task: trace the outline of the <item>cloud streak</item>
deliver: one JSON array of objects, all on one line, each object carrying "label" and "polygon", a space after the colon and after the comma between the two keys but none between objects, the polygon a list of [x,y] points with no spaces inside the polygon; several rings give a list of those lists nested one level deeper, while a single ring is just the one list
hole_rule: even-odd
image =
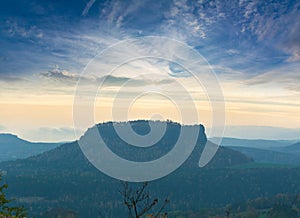
[{"label": "cloud streak", "polygon": [[76,140],[74,129],[70,127],[51,128],[47,127],[40,127],[42,128],[32,129],[28,131],[24,131],[24,132],[20,134],[26,139],[29,139],[30,141],[41,142],[63,142]]},{"label": "cloud streak", "polygon": [[256,85],[272,84],[278,86],[276,87],[281,87],[287,89],[287,90],[300,91],[299,82],[300,84],[300,73],[299,75],[300,64],[296,63],[296,64],[291,65],[274,70],[268,71],[257,75],[251,78],[244,80],[244,83],[251,86]]},{"label": "cloud streak", "polygon": [[134,77],[107,75],[101,76],[101,74],[97,75],[98,74],[93,74],[81,75],[73,73],[63,70],[56,66],[55,68],[44,73],[40,73],[39,76],[53,82],[59,82],[61,85],[61,87],[68,86],[76,86],[79,81],[85,86],[99,86],[100,84],[104,87],[120,87],[128,83],[131,87],[135,87],[149,85],[153,84],[160,85],[169,84],[173,82],[172,80],[164,79],[157,78],[157,79],[142,77],[137,79]]},{"label": "cloud streak", "polygon": [[0,74],[0,82],[12,83],[21,82],[25,82],[26,80],[26,79],[20,76],[9,75],[5,74]]},{"label": "cloud streak", "polygon": [[88,13],[91,7],[92,7],[96,0],[90,0],[87,4],[82,13],[82,16],[86,16]]}]

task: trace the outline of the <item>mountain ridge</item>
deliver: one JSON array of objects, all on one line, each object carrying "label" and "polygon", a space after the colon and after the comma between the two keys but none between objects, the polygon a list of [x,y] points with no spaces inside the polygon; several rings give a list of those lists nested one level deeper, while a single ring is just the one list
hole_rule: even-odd
[{"label": "mountain ridge", "polygon": [[[79,213],[80,217],[96,217],[98,208],[109,217],[123,217],[119,214],[125,214],[123,203],[119,195],[120,181],[107,176],[96,169],[83,154],[78,143],[74,141],[60,146],[44,153],[26,159],[0,163],[0,168],[8,173],[4,178],[10,186],[11,197],[22,200],[25,205],[30,208],[29,212],[37,217],[50,208],[65,207],[73,210]],[[204,207],[224,206],[229,203],[242,201],[262,195],[273,195],[279,193],[289,193],[298,189],[298,179],[300,175],[298,169],[275,168],[245,169],[232,167],[254,162],[252,160],[239,152],[221,146],[209,164],[200,169],[198,165],[199,158],[207,141],[204,126],[202,126],[197,144],[192,153],[183,165],[167,176],[151,182],[151,192],[154,196],[161,197],[170,196],[172,204],[172,210],[194,210]],[[111,132],[112,124],[102,124],[102,129],[110,134],[103,134],[104,141],[112,140],[112,149],[122,147],[119,143],[121,139],[115,138],[115,133]],[[173,142],[177,140],[171,133],[179,132],[180,128],[177,124],[170,123],[162,142]],[[124,158],[133,148],[127,147],[118,153]],[[147,132],[147,126],[146,121],[141,121],[141,132]],[[168,151],[171,147],[166,146],[162,153],[153,154],[151,159]],[[273,185],[269,186],[269,180],[273,180]],[[295,185],[283,186],[288,182]],[[152,151],[156,151],[157,147],[151,147]],[[187,196],[184,200],[181,196]]]},{"label": "mountain ridge", "polygon": [[278,147],[284,147],[292,144],[298,141],[294,140],[279,140],[259,139],[247,139],[239,138],[227,137],[223,137],[222,140],[221,145],[226,147],[229,146],[244,147],[248,147],[264,149],[270,149]]},{"label": "mountain ridge", "polygon": [[[161,139],[164,146],[152,146],[148,148],[139,148],[134,146],[130,146],[126,143],[122,142],[115,131],[113,131],[113,125],[118,124],[118,122],[105,122],[107,123],[97,124],[97,128],[101,128],[102,136],[103,140],[112,151],[123,158],[138,161],[148,161],[152,159],[155,159],[169,152],[177,139],[177,138],[172,135],[180,132],[181,125],[174,122],[168,123],[169,126],[164,138]],[[31,163],[42,161],[45,165],[50,166],[49,163],[54,164],[55,167],[62,165],[66,167],[69,166],[71,170],[73,166],[79,166],[85,168],[91,165],[82,152],[77,140],[72,142],[65,143],[53,149],[37,155],[28,158],[24,160],[17,160],[18,165],[27,161]],[[223,147],[219,147],[216,156],[217,159],[208,164],[210,168],[229,166],[236,164],[241,164],[251,162],[252,160],[239,152],[234,151],[228,148]],[[198,163],[200,156],[207,141],[204,125],[199,124],[199,134],[196,145],[190,156],[184,164],[184,166],[191,167],[198,167]],[[142,128],[138,131],[145,131],[146,125],[144,120],[134,121],[134,123],[139,122]],[[237,156],[231,159],[236,161],[227,162],[223,159],[224,155],[230,160],[230,156]],[[11,163],[10,164],[16,163],[15,161],[10,161],[5,164]],[[44,164],[35,164],[39,166]],[[211,145],[216,146],[212,142]],[[160,120],[155,122],[161,122]],[[148,155],[148,157],[144,156]]]},{"label": "mountain ridge", "polygon": [[2,161],[6,161],[20,159],[26,158],[35,155],[39,154],[52,149],[56,147],[62,143],[52,143],[34,142],[30,142],[26,140],[20,138],[16,135],[9,133],[2,133],[4,134],[0,134],[0,162]]}]

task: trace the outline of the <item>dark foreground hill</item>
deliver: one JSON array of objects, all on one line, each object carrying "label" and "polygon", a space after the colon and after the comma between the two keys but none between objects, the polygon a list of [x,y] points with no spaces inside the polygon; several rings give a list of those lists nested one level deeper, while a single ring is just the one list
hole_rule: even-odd
[{"label": "dark foreground hill", "polygon": [[[7,171],[5,179],[10,186],[9,188],[11,196],[16,198],[28,208],[30,213],[36,216],[52,208],[64,208],[74,211],[81,217],[96,217],[101,213],[108,217],[126,217],[126,212],[119,191],[122,187],[120,181],[111,178],[100,172],[91,165],[82,153],[76,141],[65,144],[43,154],[23,160],[12,161],[0,164],[0,168]],[[221,147],[211,162],[204,168],[198,168],[198,161],[206,141],[204,126],[199,126],[199,135],[196,146],[192,154],[181,167],[169,175],[156,181],[150,182],[150,194],[161,198],[169,197],[171,201],[168,210],[175,211],[198,211],[202,208],[213,207],[221,207],[231,203],[242,202],[252,198],[263,196],[271,196],[281,193],[293,193],[300,192],[300,170],[296,168],[275,167],[271,168],[252,168],[253,161],[237,151]],[[113,129],[113,125],[122,125],[122,123],[110,123],[99,124],[97,126],[104,140],[114,152],[121,156],[141,161],[156,158],[170,151],[182,127],[176,123],[168,122],[166,132],[161,140],[145,152],[141,149],[130,146],[122,141]],[[149,130],[148,121],[136,121],[131,123],[135,131],[141,134],[146,134]]]}]

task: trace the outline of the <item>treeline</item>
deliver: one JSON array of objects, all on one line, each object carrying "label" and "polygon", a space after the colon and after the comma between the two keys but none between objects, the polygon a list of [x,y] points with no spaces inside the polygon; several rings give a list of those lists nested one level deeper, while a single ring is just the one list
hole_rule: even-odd
[{"label": "treeline", "polygon": [[278,194],[274,196],[270,197],[259,197],[242,203],[232,204],[225,207],[205,209],[202,209],[198,211],[175,211],[169,213],[169,218],[219,218],[223,217],[230,218],[259,218],[257,217],[266,218],[300,218],[300,193],[296,195],[284,194]]}]

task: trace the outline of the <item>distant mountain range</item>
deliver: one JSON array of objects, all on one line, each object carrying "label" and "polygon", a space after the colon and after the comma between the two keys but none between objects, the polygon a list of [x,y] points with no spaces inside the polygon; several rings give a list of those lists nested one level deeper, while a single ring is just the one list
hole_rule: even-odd
[{"label": "distant mountain range", "polygon": [[247,157],[252,158],[255,162],[262,163],[280,164],[287,165],[300,165],[300,143],[295,143],[295,140],[273,140],[251,139],[242,139],[230,138],[224,137],[222,141],[221,145],[232,149],[240,152],[246,155]]},{"label": "distant mountain range", "polygon": [[[83,154],[77,142],[70,142],[62,145],[49,151],[43,153],[23,160],[19,160],[0,163],[0,169],[7,172],[5,178],[11,186],[11,193],[17,198],[27,205],[30,204],[33,209],[32,213],[45,212],[46,208],[70,204],[74,206],[71,202],[77,202],[80,212],[87,211],[89,207],[96,206],[90,203],[91,199],[96,198],[95,202],[104,200],[105,205],[110,202],[115,202],[119,194],[113,189],[118,189],[118,181],[105,176],[93,167]],[[179,124],[168,121],[166,131],[162,139],[153,146],[145,150],[124,143],[118,136],[114,130],[114,125],[124,125],[121,123],[115,123],[109,122],[97,125],[103,139],[108,145],[110,149],[119,155],[133,160],[138,161],[156,158],[168,152],[172,147],[176,141],[180,132],[181,128],[186,128]],[[214,169],[229,168],[233,166],[252,163],[251,159],[240,153],[229,148],[220,147],[212,160],[204,169]],[[188,175],[193,176],[194,173],[199,171],[198,162],[206,141],[207,141],[203,125],[199,125],[199,135],[196,146],[192,154],[182,166],[177,171],[177,177],[184,179]],[[136,132],[143,134],[149,131],[149,125],[147,121],[136,121],[131,123]],[[88,215],[84,217],[94,217],[94,215]],[[116,211],[120,210],[118,205]],[[32,205],[38,205],[33,208]],[[159,125],[165,124],[161,122]],[[110,192],[105,191],[110,189]],[[90,213],[95,213],[95,210]]]},{"label": "distant mountain range", "polygon": [[[122,123],[107,122],[107,123],[97,125],[103,139],[107,146],[116,154],[126,159],[136,161],[148,161],[159,157],[169,152],[175,144],[181,129],[183,127],[179,124],[171,122],[167,124],[167,129],[162,139],[152,146],[145,148],[134,147],[125,142],[119,137],[114,129],[114,125],[122,125]],[[29,165],[37,168],[43,168],[48,170],[59,169],[69,170],[78,169],[85,169],[92,166],[83,154],[77,142],[71,142],[57,146],[53,145],[55,148],[41,154],[33,156],[23,160],[11,161],[3,164],[4,166],[9,167],[9,171],[20,172]],[[235,151],[229,148],[220,147],[214,157],[207,166],[209,168],[228,167],[252,162],[252,159],[237,151]],[[203,125],[200,125],[198,139],[194,150],[189,158],[184,164],[185,167],[191,168],[198,167],[199,158],[207,141]],[[140,134],[146,134],[150,129],[148,121],[132,121],[131,124],[133,129]],[[208,143],[212,146],[216,146],[214,143]],[[162,124],[164,122],[157,121]],[[20,167],[13,167],[16,165]],[[28,143],[25,140],[24,143]]]},{"label": "distant mountain range", "polygon": [[[228,137],[235,138],[259,139],[278,140],[289,140],[293,139],[300,140],[299,135],[300,137],[300,128],[284,128],[280,127],[262,126],[234,126],[226,125],[225,132],[224,134]],[[213,127],[215,128],[219,128],[219,131],[223,129],[219,127]]]},{"label": "distant mountain range", "polygon": [[285,147],[281,147],[279,150],[282,152],[288,153],[300,156],[300,142],[298,142],[296,143]]},{"label": "distant mountain range", "polygon": [[[300,190],[300,168],[279,165],[268,167],[260,166],[253,162],[262,152],[279,152],[252,148],[258,150],[258,156],[252,155],[248,147],[227,147],[221,146],[209,164],[203,168],[198,167],[199,158],[207,141],[204,127],[199,125],[199,134],[195,148],[191,155],[181,167],[169,175],[156,181],[151,182],[151,194],[160,198],[168,196],[171,201],[170,210],[175,211],[182,210],[189,211],[203,208],[225,206],[230,203],[237,203],[261,196],[271,196],[281,193],[294,193]],[[108,217],[124,217],[125,211],[122,199],[119,194],[120,187],[120,181],[109,177],[98,171],[84,156],[77,142],[69,142],[38,155],[21,160],[4,162],[0,163],[0,169],[8,173],[4,178],[9,185],[10,195],[29,208],[29,214],[38,217],[50,208],[65,208],[76,212],[81,217],[97,217],[98,211]],[[178,138],[178,134],[183,126],[177,123],[156,121],[158,125],[167,124],[166,132],[160,141],[153,146],[142,149],[125,143],[117,134],[113,128],[117,125],[124,125],[123,121],[119,123],[109,122],[96,125],[104,141],[112,151],[120,156],[136,161],[146,161],[160,157],[170,151]],[[130,122],[133,128],[138,134],[145,134],[151,130],[148,121],[141,120]],[[297,144],[283,148],[297,148]],[[267,154],[261,158],[265,160],[271,155]],[[281,149],[282,144],[277,144],[276,148]],[[209,142],[211,146],[215,145]]]},{"label": "distant mountain range", "polygon": [[35,155],[39,154],[43,152],[48,151],[60,145],[62,143],[34,143],[21,139],[17,136],[12,134],[0,134],[0,162],[5,161],[11,160],[22,159]]},{"label": "distant mountain range", "polygon": [[[272,150],[274,148],[283,147],[291,145],[299,141],[294,140],[275,140],[255,139],[244,139],[236,138],[224,137],[223,139],[222,137],[222,141],[221,145],[227,147],[227,146],[232,147],[245,147],[263,149],[268,149]],[[221,138],[211,138],[214,139],[219,139]]]},{"label": "distant mountain range", "polygon": [[[221,144],[222,148],[219,153],[226,151],[225,154],[234,150],[246,155],[248,159],[252,159],[257,162],[263,163],[300,165],[300,142],[293,140],[274,140],[252,139],[241,139],[224,137]],[[24,140],[13,134],[0,134],[0,162],[5,161],[21,159],[40,154],[53,149],[64,143],[35,143]],[[147,158],[152,159],[170,151],[171,147],[166,146],[158,149],[159,146],[153,147],[149,150],[139,149],[141,153],[137,153],[133,146],[122,146],[125,144],[120,141],[114,141],[115,145],[110,148],[118,154],[122,155],[126,158],[134,158],[131,154],[137,154],[135,158]],[[107,142],[112,138],[118,139],[111,129],[111,123],[108,123],[104,129],[103,125],[102,127]],[[174,145],[174,140],[170,134],[167,134],[168,140],[168,145]],[[144,129],[139,131],[146,131],[147,127],[143,126]],[[172,130],[177,132],[180,130]],[[231,149],[226,149],[227,147]]]},{"label": "distant mountain range", "polygon": [[[278,164],[283,165],[300,166],[300,155],[295,153],[296,154],[285,152],[280,151],[284,149],[280,148],[278,151],[263,149],[254,148],[246,147],[228,147],[236,151],[238,151],[242,153],[248,157],[253,159],[255,162],[262,163]],[[300,149],[300,145],[296,150],[299,151]]]}]

